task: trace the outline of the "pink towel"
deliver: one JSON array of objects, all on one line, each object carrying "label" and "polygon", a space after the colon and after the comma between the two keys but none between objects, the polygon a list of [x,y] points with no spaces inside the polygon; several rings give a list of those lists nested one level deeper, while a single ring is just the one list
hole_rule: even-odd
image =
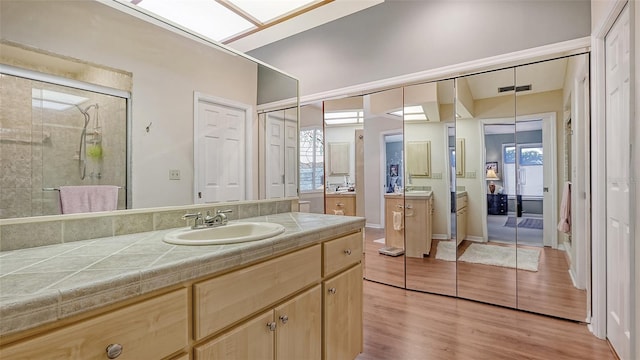
[{"label": "pink towel", "polygon": [[116,210],[118,202],[118,187],[109,185],[94,185],[89,186],[61,186],[59,190],[60,194],[61,214],[65,214],[89,212],[108,211]]},{"label": "pink towel", "polygon": [[557,226],[558,230],[564,233],[571,233],[571,182],[565,182],[561,204],[560,213],[560,221]]}]

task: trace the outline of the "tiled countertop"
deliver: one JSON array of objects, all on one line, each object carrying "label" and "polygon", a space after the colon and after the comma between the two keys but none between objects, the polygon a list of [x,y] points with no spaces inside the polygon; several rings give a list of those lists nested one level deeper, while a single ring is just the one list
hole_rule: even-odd
[{"label": "tiled countertop", "polygon": [[76,315],[80,313],[187,281],[214,274],[237,266],[251,263],[275,255],[291,251],[320,241],[356,230],[364,226],[364,218],[305,213],[283,213],[273,215],[243,219],[237,221],[267,221],[281,224],[287,229],[284,233],[272,238],[253,242],[223,245],[195,246],[171,245],[162,241],[163,236],[172,229],[96,239],[10,251],[0,252],[0,336],[6,335]]}]

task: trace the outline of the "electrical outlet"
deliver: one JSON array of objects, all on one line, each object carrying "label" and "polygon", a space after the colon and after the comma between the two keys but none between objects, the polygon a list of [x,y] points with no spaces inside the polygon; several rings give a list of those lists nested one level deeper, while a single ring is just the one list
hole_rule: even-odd
[{"label": "electrical outlet", "polygon": [[169,179],[172,180],[180,180],[180,170],[176,169],[172,169],[170,170],[169,171]]}]

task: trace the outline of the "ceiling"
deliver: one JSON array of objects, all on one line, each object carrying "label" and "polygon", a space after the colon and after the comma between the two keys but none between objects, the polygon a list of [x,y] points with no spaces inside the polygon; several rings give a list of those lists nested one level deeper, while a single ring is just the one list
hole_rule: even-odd
[{"label": "ceiling", "polygon": [[239,51],[246,52],[318,26],[383,2],[383,0],[227,0],[125,0],[149,13],[179,25],[191,31],[227,45]]}]

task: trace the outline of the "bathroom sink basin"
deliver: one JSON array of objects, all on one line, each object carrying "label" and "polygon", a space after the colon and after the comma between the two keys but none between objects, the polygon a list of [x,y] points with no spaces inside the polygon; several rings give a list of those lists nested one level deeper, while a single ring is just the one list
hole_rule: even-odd
[{"label": "bathroom sink basin", "polygon": [[200,229],[182,228],[171,232],[166,235],[163,240],[168,243],[179,245],[210,245],[227,244],[260,240],[272,237],[282,233],[286,230],[282,225],[273,223],[263,222],[237,222],[215,227]]}]

